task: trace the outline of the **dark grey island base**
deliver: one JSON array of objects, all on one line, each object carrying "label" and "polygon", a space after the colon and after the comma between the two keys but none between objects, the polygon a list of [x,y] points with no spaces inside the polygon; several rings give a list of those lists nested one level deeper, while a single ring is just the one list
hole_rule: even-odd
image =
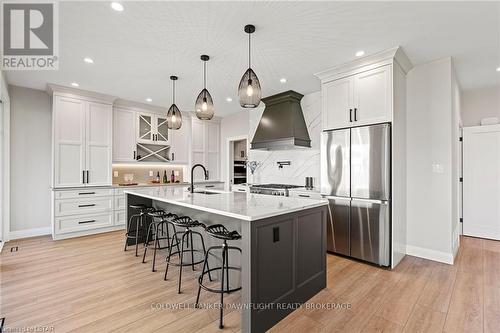
[{"label": "dark grey island base", "polygon": [[[230,244],[242,248],[242,255],[230,253],[231,265],[241,265],[241,277],[234,273],[229,284],[234,285],[242,284],[241,303],[242,315],[241,324],[242,332],[264,332],[296,309],[296,304],[305,302],[326,287],[326,234],[327,206],[323,205],[250,221],[185,206],[163,200],[156,200],[134,192],[134,194],[127,193],[127,204],[144,203],[180,215],[189,216],[207,225],[216,224],[224,224],[228,229],[238,231],[242,236],[241,240]],[[205,236],[206,246],[219,245],[219,241]],[[210,264],[216,266],[215,257]],[[128,214],[134,213],[129,210]],[[203,234],[203,230],[198,230]]]}]

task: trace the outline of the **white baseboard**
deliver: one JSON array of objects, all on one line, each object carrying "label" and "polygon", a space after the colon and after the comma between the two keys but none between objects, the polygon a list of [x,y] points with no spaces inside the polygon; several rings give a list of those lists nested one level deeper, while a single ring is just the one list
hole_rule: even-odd
[{"label": "white baseboard", "polygon": [[448,264],[453,265],[454,259],[453,253],[442,252],[424,248],[407,245],[406,249],[406,253],[409,255],[422,258],[431,260]]},{"label": "white baseboard", "polygon": [[11,240],[25,238],[40,236],[45,235],[50,235],[51,233],[51,227],[41,227],[43,228],[23,229],[25,230],[11,231],[9,234],[10,241]]}]

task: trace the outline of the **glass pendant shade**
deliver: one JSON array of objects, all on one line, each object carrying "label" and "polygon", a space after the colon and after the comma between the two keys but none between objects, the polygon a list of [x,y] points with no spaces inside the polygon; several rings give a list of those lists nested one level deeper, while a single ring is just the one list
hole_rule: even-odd
[{"label": "glass pendant shade", "polygon": [[182,116],[180,111],[176,104],[172,104],[168,111],[167,116],[167,127],[170,129],[176,130],[181,128],[182,124]]},{"label": "glass pendant shade", "polygon": [[203,89],[198,96],[195,103],[195,113],[198,119],[203,120],[209,120],[213,118],[215,111],[213,100],[209,92],[206,88],[206,64],[209,59],[209,55],[201,55],[201,59],[203,62],[203,84],[204,88]]},{"label": "glass pendant shade", "polygon": [[238,92],[240,104],[243,108],[253,108],[257,107],[260,103],[261,99],[261,88],[260,83],[254,71],[249,67],[241,79],[238,89]]},{"label": "glass pendant shade", "polygon": [[195,107],[195,113],[197,117],[198,118],[202,120],[209,120],[213,118],[214,114],[214,105],[213,100],[210,94],[207,89],[203,89],[198,96],[196,100]]},{"label": "glass pendant shade", "polygon": [[251,67],[251,34],[255,32],[255,26],[251,25],[245,25],[244,30],[248,35],[248,68],[245,72],[240,81],[238,89],[238,94],[239,98],[240,106],[244,108],[253,108],[257,107],[260,103],[261,99],[261,86],[259,80],[254,72]]},{"label": "glass pendant shade", "polygon": [[169,109],[167,113],[167,127],[170,129],[176,130],[181,128],[182,124],[182,115],[178,107],[176,106],[175,101],[175,81],[179,78],[176,76],[171,76],[170,78],[173,82],[173,103]]}]

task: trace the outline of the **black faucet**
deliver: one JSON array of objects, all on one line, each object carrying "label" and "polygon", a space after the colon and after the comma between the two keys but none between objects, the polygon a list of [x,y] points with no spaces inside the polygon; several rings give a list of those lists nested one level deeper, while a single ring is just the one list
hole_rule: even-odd
[{"label": "black faucet", "polygon": [[200,167],[204,170],[205,180],[207,180],[209,179],[208,174],[208,172],[205,167],[201,164],[194,164],[191,170],[191,183],[190,192],[193,193],[194,193],[194,178],[193,176],[194,170],[196,167]]}]

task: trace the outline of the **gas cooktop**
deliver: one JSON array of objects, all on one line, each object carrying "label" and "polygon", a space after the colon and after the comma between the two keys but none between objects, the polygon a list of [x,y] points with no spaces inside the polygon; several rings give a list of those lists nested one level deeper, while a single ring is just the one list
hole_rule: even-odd
[{"label": "gas cooktop", "polygon": [[302,187],[297,185],[281,184],[257,184],[255,185],[251,185],[251,187],[260,188],[279,189],[289,189]]}]

